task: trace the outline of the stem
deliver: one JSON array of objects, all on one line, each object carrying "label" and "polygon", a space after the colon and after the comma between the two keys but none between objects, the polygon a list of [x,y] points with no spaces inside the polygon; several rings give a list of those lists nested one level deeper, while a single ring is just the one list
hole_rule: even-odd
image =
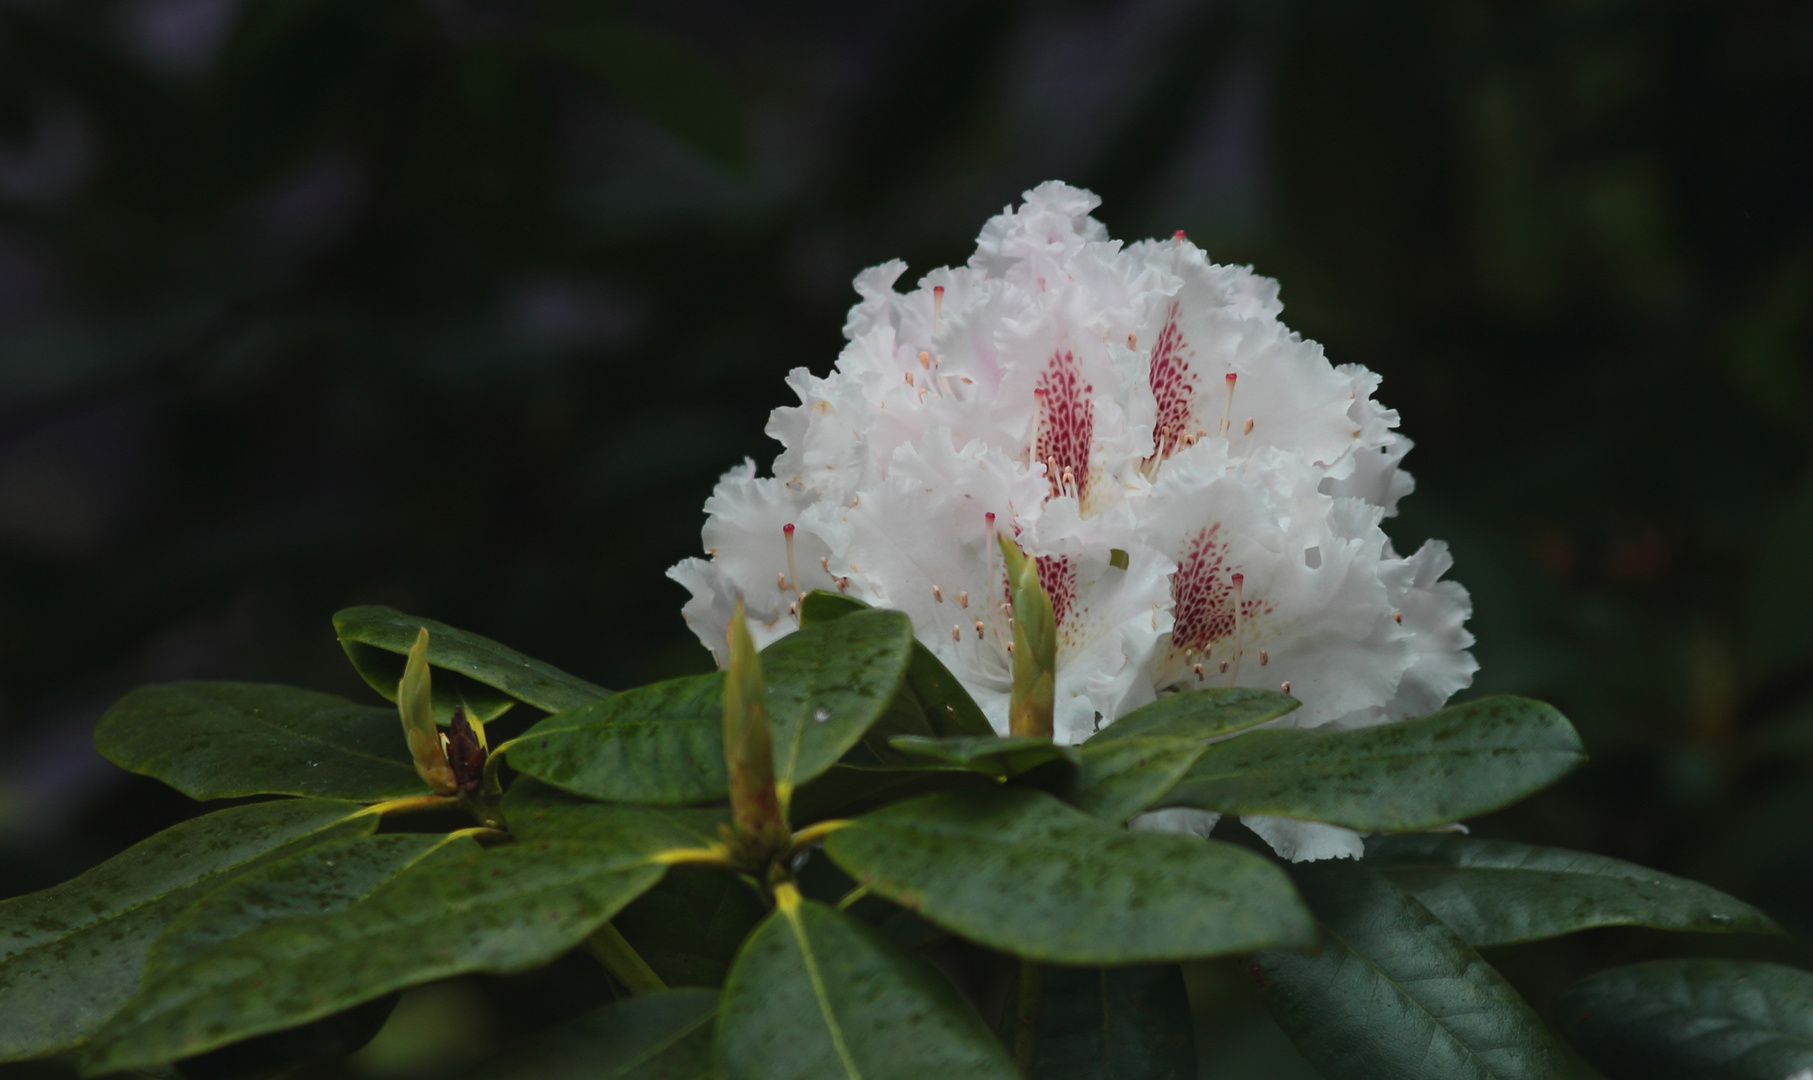
[{"label": "stem", "polygon": [[849,819],[832,819],[818,822],[801,829],[793,834],[791,841],[792,849],[796,851],[820,841],[831,834],[853,824]]},{"label": "stem", "polygon": [[1042,1000],[1042,988],[1041,969],[1035,961],[1021,958],[1020,965],[1018,993],[1017,1024],[1014,1043],[1014,1061],[1021,1074],[1029,1080],[1033,1077],[1036,1062],[1037,1038]]},{"label": "stem", "polygon": [[585,940],[584,945],[620,983],[633,994],[644,994],[667,989],[666,985],[614,926],[607,921]]},{"label": "stem", "polygon": [[452,796],[425,795],[400,798],[372,804],[359,811],[359,815],[372,814],[383,815],[396,813],[443,809],[457,804],[459,800]]}]

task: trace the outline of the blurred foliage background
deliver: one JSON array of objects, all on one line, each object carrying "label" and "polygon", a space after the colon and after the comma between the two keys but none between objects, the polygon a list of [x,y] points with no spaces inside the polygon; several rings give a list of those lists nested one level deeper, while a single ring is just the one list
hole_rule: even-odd
[{"label": "blurred foliage background", "polygon": [[[0,889],[15,894],[62,879],[197,808],[98,759],[88,741],[98,713],[133,684],[183,677],[286,681],[369,698],[332,640],[330,612],[353,603],[389,603],[498,638],[606,685],[631,685],[709,665],[678,617],[682,593],[661,571],[698,548],[702,501],[722,469],[777,449],[760,432],[790,366],[830,367],[857,269],[899,255],[918,272],[966,258],[980,222],[1034,183],[1055,176],[1096,189],[1116,237],[1188,233],[1216,256],[1282,279],[1290,326],[1386,376],[1382,397],[1404,414],[1419,489],[1392,528],[1401,546],[1447,537],[1475,602],[1481,691],[1553,699],[1579,725],[1595,760],[1560,787],[1475,829],[1593,850],[1706,880],[1813,932],[1813,8],[1783,0],[898,2],[749,5],[717,0],[0,0],[0,774]],[[576,1010],[605,991],[582,957],[547,972],[417,990],[349,1069],[362,1076],[427,1076],[473,1058],[513,1025]],[[1495,956],[1540,1009],[1577,976],[1610,964],[1694,950],[1813,964],[1805,939],[1744,941],[1607,930]],[[1207,1077],[1306,1076],[1232,965],[1193,970]]]}]

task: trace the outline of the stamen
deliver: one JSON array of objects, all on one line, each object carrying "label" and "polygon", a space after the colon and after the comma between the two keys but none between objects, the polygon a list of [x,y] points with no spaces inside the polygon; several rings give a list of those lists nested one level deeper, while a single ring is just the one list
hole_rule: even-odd
[{"label": "stamen", "polygon": [[799,617],[799,600],[790,601],[788,614],[797,620]]},{"label": "stamen", "polygon": [[1268,651],[1262,648],[1260,651],[1260,663],[1262,667],[1267,665],[1269,662]]},{"label": "stamen", "polygon": [[1012,657],[1014,649],[1012,642],[1010,641],[1005,643],[1006,652],[1008,656]]},{"label": "stamen", "polygon": [[1229,665],[1228,661],[1224,660],[1219,663],[1219,672],[1225,675],[1228,671]]},{"label": "stamen", "polygon": [[1128,338],[1128,346],[1129,350],[1137,350],[1137,333],[1129,333]]},{"label": "stamen", "polygon": [[943,598],[940,586],[936,584],[932,584],[932,593],[936,602],[941,603],[943,602]]},{"label": "stamen", "polygon": [[975,621],[975,630],[976,636],[979,641],[984,639],[984,622],[979,619]]},{"label": "stamen", "polygon": [[777,588],[781,591],[787,591],[788,587],[786,575],[784,572],[777,572]]},{"label": "stamen", "polygon": [[1403,621],[1403,616],[1401,611],[1393,612],[1393,617],[1394,623],[1401,625]]},{"label": "stamen", "polygon": [[848,590],[849,581],[848,577],[841,576],[836,579],[838,591],[842,594],[847,594]]},{"label": "stamen", "polygon": [[941,313],[945,290],[945,286],[939,285],[933,287],[933,312],[934,316],[933,335],[937,337],[941,328]]},{"label": "stamen", "polygon": [[1195,677],[1198,682],[1202,681],[1204,677],[1204,668],[1202,663],[1197,663],[1193,665],[1193,670]]},{"label": "stamen", "polygon": [[1289,695],[1291,686],[1289,681],[1284,681],[1281,685],[1281,692]]},{"label": "stamen", "polygon": [[1246,419],[1242,434],[1250,436],[1254,427],[1254,418],[1250,417]]},{"label": "stamen", "polygon": [[820,561],[821,568],[826,575],[834,577],[829,570],[828,565],[828,556],[821,556]]},{"label": "stamen", "polygon": [[1220,423],[1218,435],[1226,437],[1230,428],[1231,406],[1237,379],[1237,375],[1231,371],[1225,378],[1226,392],[1224,402],[1224,411]]},{"label": "stamen", "polygon": [[951,631],[953,642],[960,644],[962,639],[960,626],[954,623]]},{"label": "stamen", "polygon": [[1242,598],[1244,578],[1242,573],[1236,572],[1231,575],[1235,621],[1232,682],[1238,683],[1240,661],[1242,656],[1243,610]]},{"label": "stamen", "polygon": [[909,386],[914,386],[914,375],[911,370],[907,370],[904,374],[904,381]]},{"label": "stamen", "polygon": [[798,577],[796,568],[794,543],[795,525],[789,522],[783,528],[787,552],[788,574],[798,598],[803,598],[803,591],[799,587]]},{"label": "stamen", "polygon": [[966,609],[969,605],[968,595],[967,591],[960,591],[958,598],[959,607]]},{"label": "stamen", "polygon": [[921,350],[918,354],[918,359],[922,369],[930,371],[931,365],[931,357],[929,352],[925,350]]},{"label": "stamen", "polygon": [[1174,234],[1174,242],[1178,247],[1184,242],[1186,234],[1184,229],[1177,229]]}]

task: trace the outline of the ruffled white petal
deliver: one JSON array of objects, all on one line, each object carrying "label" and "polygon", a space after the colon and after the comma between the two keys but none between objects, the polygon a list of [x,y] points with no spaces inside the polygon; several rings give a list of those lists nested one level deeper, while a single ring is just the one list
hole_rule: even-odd
[{"label": "ruffled white petal", "polygon": [[1282,857],[1294,862],[1305,862],[1339,858],[1359,859],[1364,853],[1364,843],[1360,834],[1343,827],[1282,817],[1259,815],[1242,815],[1241,822],[1262,838]]}]

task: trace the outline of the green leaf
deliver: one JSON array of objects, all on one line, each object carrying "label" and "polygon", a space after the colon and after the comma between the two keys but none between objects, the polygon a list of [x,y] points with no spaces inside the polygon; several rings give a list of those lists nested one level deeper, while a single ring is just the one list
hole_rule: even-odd
[{"label": "green leaf", "polygon": [[1043,969],[1035,1080],[1197,1080],[1197,1064],[1190,1007],[1181,970],[1175,965],[1140,965],[1110,968],[1074,968],[1048,966]]},{"label": "green leaf", "polygon": [[797,787],[822,774],[855,745],[885,712],[901,689],[914,644],[910,619],[898,611],[873,610],[806,627],[773,643],[760,653],[774,748],[775,776],[784,807]]},{"label": "green leaf", "polygon": [[839,763],[795,793],[790,818],[796,827],[832,817],[847,817],[905,798],[937,791],[968,788],[993,787],[996,781],[984,774],[967,768],[938,765],[869,766]]},{"label": "green leaf", "polygon": [[0,1059],[15,1060],[57,1053],[82,1043],[133,995],[146,955],[169,921],[199,896],[262,861],[323,839],[370,831],[378,825],[375,815],[355,816],[349,804],[310,800],[287,800],[234,807],[193,819],[153,836],[73,880],[44,891],[0,902]]},{"label": "green leaf", "polygon": [[719,842],[718,824],[730,822],[727,808],[665,808],[599,804],[576,798],[528,778],[521,778],[504,794],[503,809],[512,833],[522,842],[549,841],[578,842],[602,845],[621,851],[651,855],[667,849],[705,847]]},{"label": "green leaf", "polygon": [[1263,947],[1305,944],[1313,940],[1312,924],[1287,876],[1268,860],[1228,844],[1178,836],[1133,832],[1108,826],[1038,790],[1008,787],[936,794],[885,807],[830,835],[824,850],[841,868],[877,894],[976,942],[1033,959],[1072,964],[1119,964],[1193,959]]},{"label": "green leaf", "polygon": [[1274,815],[1330,823],[1370,832],[1405,831],[1435,827],[1501,808],[1549,785],[1586,760],[1578,736],[1565,718],[1545,703],[1499,695],[1451,707],[1424,718],[1347,731],[1280,729],[1253,731],[1211,746],[1164,802],[1169,805],[1193,806],[1225,813]]},{"label": "green leaf", "polygon": [[1063,799],[1108,823],[1120,824],[1162,800],[1188,772],[1208,747],[1198,740],[1169,737],[1119,739],[1104,745],[1086,744],[1080,748],[1081,762],[1069,787],[1061,792]]},{"label": "green leaf", "polygon": [[[915,639],[907,680],[919,700],[937,736],[988,736],[994,734],[994,729],[980,708],[958,680],[928,647]],[[806,594],[801,604],[802,627],[870,609],[869,605],[846,595],[821,590]]]},{"label": "green leaf", "polygon": [[598,844],[540,841],[476,851],[463,844],[436,849],[344,909],[272,921],[196,954],[178,965],[150,970],[143,986],[83,1054],[83,1071],[92,1074],[144,1068],[187,1057],[246,1038],[312,1021],[402,988],[467,972],[511,973],[548,963],[574,946],[663,876],[663,867],[644,856]]},{"label": "green leaf", "polygon": [[1002,737],[990,735],[935,738],[900,736],[891,740],[892,746],[906,753],[1000,777],[1019,775],[1052,761],[1061,760],[1074,766],[1080,764],[1081,755],[1075,748],[1056,744],[1049,739],[1035,736],[1012,736]]},{"label": "green leaf", "polygon": [[368,684],[387,700],[394,701],[407,654],[422,626],[430,630],[429,663],[460,678],[436,677],[434,686],[436,716],[444,723],[455,705],[464,701],[469,712],[488,720],[508,709],[517,700],[551,713],[560,713],[609,697],[611,692],[480,636],[428,619],[407,615],[389,607],[365,606],[342,610],[334,615],[335,630],[345,652]]},{"label": "green leaf", "polygon": [[710,1080],[713,1023],[719,995],[711,990],[679,989],[627,998],[533,1035],[460,1074],[467,1080]]},{"label": "green leaf", "polygon": [[611,922],[668,986],[720,986],[741,943],[766,913],[766,905],[747,882],[716,868],[677,866],[658,884],[615,916]]},{"label": "green leaf", "polygon": [[670,680],[628,690],[603,700],[544,719],[507,746],[510,765],[564,791],[605,801],[658,804],[687,804],[722,799],[728,789],[723,739],[724,679],[722,672]]},{"label": "green leaf", "polygon": [[147,973],[175,967],[279,919],[342,911],[439,849],[452,843],[470,852],[478,847],[472,840],[444,834],[384,834],[324,842],[262,864],[207,893],[173,919],[146,958]]},{"label": "green leaf", "polygon": [[1322,927],[1320,945],[1312,954],[1272,951],[1258,954],[1251,966],[1267,1008],[1306,1059],[1331,1080],[1551,1080],[1562,1072],[1560,1049],[1516,991],[1454,932],[1408,895],[1362,867],[1324,863],[1298,867],[1298,879]]},{"label": "green leaf", "polygon": [[1416,899],[1476,948],[1539,940],[1594,927],[1630,924],[1676,931],[1783,933],[1776,923],[1757,909],[1710,887],[1619,860],[1581,852],[1448,834],[1419,834],[1369,839],[1365,864]]},{"label": "green leaf", "polygon": [[1084,745],[1099,746],[1133,737],[1173,736],[1183,738],[1206,739],[1227,735],[1283,716],[1301,706],[1301,701],[1275,691],[1249,688],[1214,688],[1170,694],[1130,712],[1096,732]]},{"label": "green leaf", "polygon": [[788,887],[779,894],[779,908],[748,938],[730,973],[720,1007],[717,1037],[718,1062],[727,1080],[1016,1080],[1014,1066],[980,1019],[940,972],[859,922],[820,904],[801,900]]},{"label": "green leaf", "polygon": [[95,733],[95,745],[104,757],[127,770],[161,780],[189,797],[202,800],[264,794],[283,794],[367,802],[429,793],[414,768],[396,709],[360,706],[336,696],[276,685],[223,682],[184,682],[136,688],[102,716]]},{"label": "green leaf", "polygon": [[1589,977],[1563,993],[1555,1004],[1561,1032],[1585,1058],[1614,1080],[1788,1080],[1813,1066],[1813,972],[1763,962],[1705,959],[1655,961],[1610,969]]}]

